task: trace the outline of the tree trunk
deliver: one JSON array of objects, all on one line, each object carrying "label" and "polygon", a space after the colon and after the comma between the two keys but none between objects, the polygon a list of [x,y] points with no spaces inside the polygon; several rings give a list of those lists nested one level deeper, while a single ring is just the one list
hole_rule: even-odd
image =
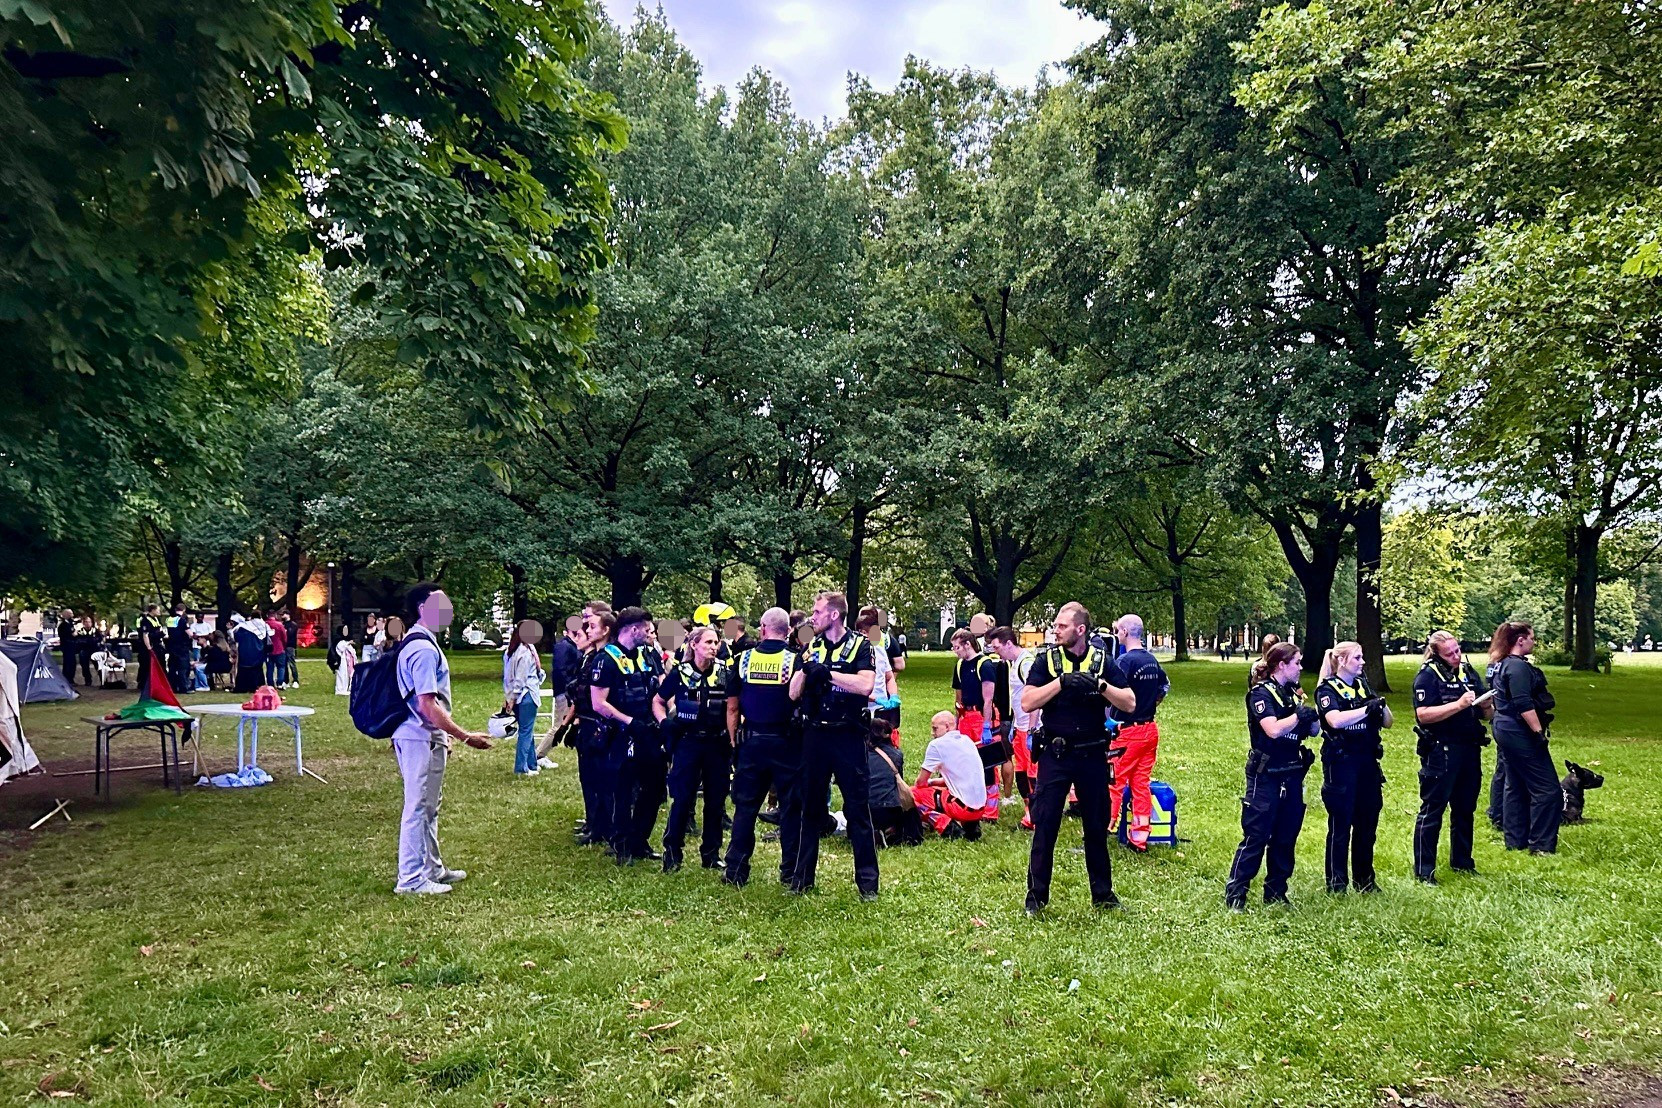
[{"label": "tree trunk", "polygon": [[1356,540],[1356,612],[1357,640],[1362,648],[1366,678],[1374,690],[1381,693],[1390,691],[1384,664],[1382,615],[1379,594],[1379,575],[1382,557],[1382,507],[1371,499],[1359,506],[1354,524]]},{"label": "tree trunk", "polygon": [[1181,573],[1174,573],[1170,582],[1175,650],[1174,661],[1185,662],[1190,660],[1189,632],[1186,617],[1186,605],[1185,584]]},{"label": "tree trunk", "polygon": [[1308,673],[1318,673],[1324,655],[1333,645],[1332,589],[1340,556],[1337,541],[1314,551],[1306,564],[1294,569],[1305,598],[1307,623],[1301,644],[1304,671]]},{"label": "tree trunk", "polygon": [[506,563],[505,568],[510,578],[512,618],[516,625],[520,622],[529,618],[529,602],[527,578],[524,568],[514,563]]},{"label": "tree trunk", "polygon": [[287,545],[285,571],[285,591],[279,606],[288,609],[291,613],[296,610],[298,595],[303,583],[300,579],[302,547],[291,532]]},{"label": "tree trunk", "polygon": [[[340,622],[349,626],[355,626],[355,598],[357,590],[356,565],[352,559],[347,558],[342,561],[340,578],[341,582],[340,602],[337,608],[337,617]],[[355,629],[361,633],[362,627]]]},{"label": "tree trunk", "polygon": [[1575,593],[1574,649],[1572,669],[1594,671],[1597,667],[1595,618],[1598,577],[1598,553],[1603,529],[1578,525],[1576,529],[1576,542],[1574,572]]},{"label": "tree trunk", "polygon": [[182,602],[185,585],[182,569],[183,557],[180,542],[176,539],[165,542],[162,549],[163,557],[169,578],[169,589],[170,593],[167,612],[170,616],[175,608]]},{"label": "tree trunk", "polygon": [[237,606],[237,599],[232,583],[232,573],[233,555],[231,551],[223,551],[216,557],[215,574],[217,627],[228,634],[230,618]]},{"label": "tree trunk", "polygon": [[1574,654],[1577,589],[1577,536],[1575,526],[1565,529],[1565,578],[1561,633],[1561,641],[1564,652]]},{"label": "tree trunk", "polygon": [[709,578],[709,593],[708,600],[713,601],[719,601],[723,599],[723,567],[718,563],[711,567]]},{"label": "tree trunk", "polygon": [[626,556],[613,558],[608,564],[607,576],[611,587],[611,603],[614,609],[641,605],[644,598],[645,576],[644,567],[638,557]]},{"label": "tree trunk", "polygon": [[851,613],[858,610],[861,604],[861,593],[863,585],[863,550],[866,539],[870,507],[864,500],[854,500],[851,512],[851,531],[845,588],[845,593]]},{"label": "tree trunk", "polygon": [[795,580],[794,570],[787,569],[773,573],[775,605],[789,612],[792,608],[792,602]]}]

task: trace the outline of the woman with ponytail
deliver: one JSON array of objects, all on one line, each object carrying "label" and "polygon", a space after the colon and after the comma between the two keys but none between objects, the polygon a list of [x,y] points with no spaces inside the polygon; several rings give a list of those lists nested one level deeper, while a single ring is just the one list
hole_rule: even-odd
[{"label": "woman with ponytail", "polygon": [[1502,821],[1507,849],[1542,854],[1555,852],[1562,809],[1562,795],[1547,742],[1555,701],[1548,690],[1544,674],[1527,660],[1536,641],[1532,627],[1524,622],[1505,622],[1498,627],[1490,645],[1490,679],[1494,694],[1493,732],[1504,777]]},{"label": "woman with ponytail", "polygon": [[1325,856],[1327,891],[1341,894],[1350,887],[1352,876],[1358,892],[1378,892],[1374,863],[1374,849],[1383,802],[1382,787],[1385,779],[1379,763],[1383,755],[1380,731],[1392,727],[1394,720],[1383,698],[1376,696],[1364,677],[1362,649],[1358,642],[1339,642],[1324,656],[1316,696],[1322,724],[1322,800],[1329,816]]},{"label": "woman with ponytail", "polygon": [[1246,698],[1250,748],[1245,770],[1246,786],[1242,808],[1242,840],[1234,856],[1225,890],[1226,906],[1234,911],[1244,910],[1249,886],[1268,854],[1263,892],[1265,904],[1288,903],[1287,886],[1294,867],[1296,842],[1306,813],[1302,784],[1313,757],[1301,742],[1320,730],[1316,710],[1305,705],[1299,684],[1302,656],[1295,643],[1278,641],[1267,648],[1254,667],[1255,681]]}]

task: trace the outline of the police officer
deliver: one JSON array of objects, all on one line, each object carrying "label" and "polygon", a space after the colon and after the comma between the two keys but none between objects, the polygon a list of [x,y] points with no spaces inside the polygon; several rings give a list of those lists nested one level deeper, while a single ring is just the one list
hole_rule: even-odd
[{"label": "police officer", "polygon": [[1528,849],[1533,854],[1555,853],[1562,811],[1562,794],[1547,743],[1555,701],[1548,690],[1544,674],[1527,660],[1536,642],[1531,625],[1520,622],[1506,622],[1498,627],[1490,645],[1491,683],[1494,693],[1493,736],[1504,760],[1505,783],[1502,816],[1506,847],[1510,850]]},{"label": "police officer", "polygon": [[159,614],[159,604],[149,604],[144,609],[137,624],[139,662],[138,687],[142,695],[147,695],[150,687],[150,673],[152,665],[161,665],[165,654],[162,623]]},{"label": "police officer", "polygon": [[1442,629],[1429,636],[1423,665],[1413,684],[1421,800],[1414,827],[1413,863],[1416,879],[1434,885],[1438,846],[1445,810],[1450,814],[1450,869],[1475,875],[1473,855],[1475,807],[1482,788],[1481,748],[1489,742],[1482,720],[1493,714],[1492,703],[1476,704],[1476,698],[1484,692],[1484,684],[1474,667],[1464,659],[1457,637]]},{"label": "police officer", "polygon": [[1382,807],[1384,777],[1380,764],[1383,753],[1380,731],[1392,727],[1393,717],[1383,698],[1376,696],[1364,677],[1362,648],[1357,642],[1339,642],[1325,655],[1315,696],[1323,734],[1321,757],[1323,774],[1322,797],[1329,818],[1326,851],[1326,881],[1328,892],[1343,893],[1353,881],[1359,893],[1378,892],[1373,854]]},{"label": "police officer", "polygon": [[651,614],[640,607],[626,607],[617,613],[616,642],[607,643],[598,653],[591,668],[591,703],[597,715],[609,723],[604,771],[615,791],[611,808],[613,849],[618,865],[662,857],[651,850],[648,840],[666,796],[667,760],[652,703],[663,674],[662,656],[650,643]]},{"label": "police officer", "polygon": [[780,807],[781,883],[790,886],[794,873],[801,816],[800,805],[801,740],[793,717],[795,704],[790,691],[800,658],[786,643],[791,634],[790,614],[775,606],[764,612],[760,622],[761,642],[739,654],[733,666],[734,692],[726,701],[729,732],[738,738],[732,787],[734,816],[723,881],[742,888],[748,881],[758,813],[770,787],[778,793]]},{"label": "police officer", "polygon": [[1288,904],[1287,885],[1294,868],[1296,844],[1306,811],[1302,784],[1315,756],[1301,743],[1321,730],[1317,710],[1304,704],[1298,683],[1302,656],[1295,643],[1279,641],[1267,647],[1252,669],[1253,684],[1246,697],[1250,749],[1246,764],[1242,816],[1243,837],[1233,859],[1225,889],[1225,904],[1233,911],[1244,910],[1247,892],[1268,852],[1268,867],[1263,889],[1265,904]]},{"label": "police officer", "polygon": [[598,845],[610,850],[613,837],[612,816],[616,798],[616,782],[607,761],[611,725],[595,710],[592,680],[601,650],[613,640],[617,620],[608,604],[592,602],[582,612],[579,636],[573,641],[583,651],[566,690],[575,723],[573,744],[577,755],[579,783],[583,795],[585,816],[577,832],[579,844]]},{"label": "police officer", "polygon": [[790,889],[800,893],[814,887],[821,829],[826,821],[830,782],[834,777],[842,795],[849,843],[854,857],[855,884],[863,901],[877,898],[879,881],[877,846],[869,808],[865,707],[875,683],[875,665],[870,642],[847,627],[847,600],[841,592],[821,592],[816,598],[809,618],[816,637],[803,654],[791,684],[792,696],[800,702],[803,731],[803,765],[798,844]]},{"label": "police officer", "polygon": [[1022,709],[1029,713],[1044,709],[1043,727],[1032,739],[1037,771],[1032,804],[1034,834],[1029,861],[1025,907],[1028,915],[1037,915],[1049,902],[1055,848],[1071,787],[1076,792],[1082,824],[1086,868],[1094,907],[1115,910],[1121,905],[1114,892],[1107,844],[1109,799],[1112,776],[1108,754],[1108,710],[1112,702],[1131,709],[1136,701],[1130,693],[1111,688],[1107,683],[1108,652],[1089,643],[1090,614],[1079,602],[1068,602],[1059,609],[1052,624],[1056,643],[1037,655],[1021,694]]},{"label": "police officer", "polygon": [[719,867],[726,802],[730,781],[733,744],[727,709],[731,680],[730,666],[716,656],[722,640],[713,627],[694,628],[686,643],[687,658],[667,671],[652,705],[665,737],[670,756],[668,783],[670,806],[663,842],[663,871],[672,872],[682,865],[684,840],[701,787],[704,801],[700,854],[704,869]]}]

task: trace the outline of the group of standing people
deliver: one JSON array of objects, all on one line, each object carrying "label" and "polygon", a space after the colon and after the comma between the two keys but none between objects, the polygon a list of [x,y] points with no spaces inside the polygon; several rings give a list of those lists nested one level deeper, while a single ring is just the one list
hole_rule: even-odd
[{"label": "group of standing people", "polygon": [[[159,604],[151,603],[143,608],[136,627],[137,687],[148,690],[153,667],[164,674],[170,688],[178,694],[217,689],[229,678],[236,692],[252,692],[263,683],[283,688],[300,688],[297,654],[299,627],[286,609],[270,609],[263,619],[232,614],[229,634],[208,624],[202,613],[179,604],[165,617]],[[74,684],[77,665],[86,685],[125,686],[126,665],[90,614],[78,617],[68,608],[61,610],[57,632],[65,677]]]},{"label": "group of standing people", "polygon": [[[1382,732],[1395,726],[1393,713],[1364,677],[1361,645],[1341,642],[1324,657],[1312,707],[1300,686],[1302,654],[1294,642],[1268,641],[1253,668],[1246,701],[1249,744],[1242,809],[1242,836],[1225,885],[1226,906],[1244,911],[1250,884],[1268,858],[1262,893],[1266,904],[1285,904],[1305,813],[1304,781],[1318,754],[1304,743],[1320,736],[1321,796],[1328,818],[1324,864],[1326,888],[1331,893],[1378,891],[1374,852],[1384,787]],[[1488,685],[1465,658],[1456,636],[1444,630],[1432,633],[1413,689],[1420,803],[1413,830],[1413,868],[1416,879],[1435,886],[1439,843],[1446,814],[1450,829],[1450,869],[1474,875],[1474,814],[1482,786],[1482,747],[1489,744],[1484,722],[1492,723],[1497,752],[1489,816],[1503,832],[1507,849],[1542,854],[1555,852],[1563,802],[1548,746],[1554,703],[1542,672],[1529,661],[1535,634],[1527,623],[1507,622],[1497,627],[1489,648]]]}]

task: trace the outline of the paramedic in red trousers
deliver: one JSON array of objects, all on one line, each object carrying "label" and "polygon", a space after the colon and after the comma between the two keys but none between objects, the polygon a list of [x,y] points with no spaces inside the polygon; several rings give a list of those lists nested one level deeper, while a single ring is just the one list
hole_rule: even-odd
[{"label": "paramedic in red trousers", "polygon": [[1089,643],[1090,614],[1080,603],[1070,601],[1059,609],[1052,624],[1056,642],[1037,655],[1021,699],[1025,712],[1044,710],[1044,722],[1033,743],[1037,772],[1033,803],[1034,836],[1031,848],[1025,909],[1029,915],[1038,915],[1049,902],[1054,852],[1071,787],[1077,794],[1083,834],[1085,862],[1093,905],[1101,910],[1121,907],[1114,892],[1107,844],[1109,797],[1112,775],[1108,754],[1107,715],[1111,688],[1105,679],[1109,661],[1106,651]]},{"label": "paramedic in red trousers", "polygon": [[1155,719],[1156,710],[1170,690],[1169,680],[1156,658],[1143,647],[1144,625],[1139,615],[1126,614],[1113,627],[1123,652],[1111,664],[1107,673],[1113,717],[1121,724],[1110,748],[1119,752],[1114,763],[1114,782],[1110,795],[1109,828],[1113,829],[1120,821],[1124,785],[1129,785],[1131,793],[1131,812],[1127,837],[1128,846],[1141,853],[1147,850],[1152,807],[1150,782],[1160,736]]},{"label": "paramedic in red trousers", "polygon": [[1032,649],[1022,647],[1013,628],[1004,626],[991,630],[985,638],[988,646],[1006,666],[1012,715],[1010,736],[1015,786],[1022,798],[1025,809],[1020,824],[1022,830],[1033,830],[1032,811],[1033,786],[1036,769],[1032,756],[1030,737],[1040,724],[1040,712],[1026,712],[1021,705],[1021,696],[1029,677],[1036,655]]},{"label": "paramedic in red trousers", "polygon": [[941,711],[933,716],[930,724],[932,736],[921,763],[920,773],[912,789],[917,812],[926,825],[942,836],[979,839],[981,820],[996,818],[996,809],[989,810],[989,798],[981,756],[976,744],[957,729],[953,712]]},{"label": "paramedic in red trousers", "polygon": [[450,893],[452,885],[468,876],[465,871],[447,868],[440,859],[437,826],[444,775],[452,738],[480,750],[492,747],[488,736],[464,730],[451,718],[451,686],[449,665],[436,641],[436,632],[451,624],[454,614],[451,601],[436,584],[424,583],[411,587],[405,602],[412,625],[397,653],[397,681],[407,703],[408,715],[395,731],[391,741],[403,781],[404,804],[400,830],[397,893],[427,895]]}]

